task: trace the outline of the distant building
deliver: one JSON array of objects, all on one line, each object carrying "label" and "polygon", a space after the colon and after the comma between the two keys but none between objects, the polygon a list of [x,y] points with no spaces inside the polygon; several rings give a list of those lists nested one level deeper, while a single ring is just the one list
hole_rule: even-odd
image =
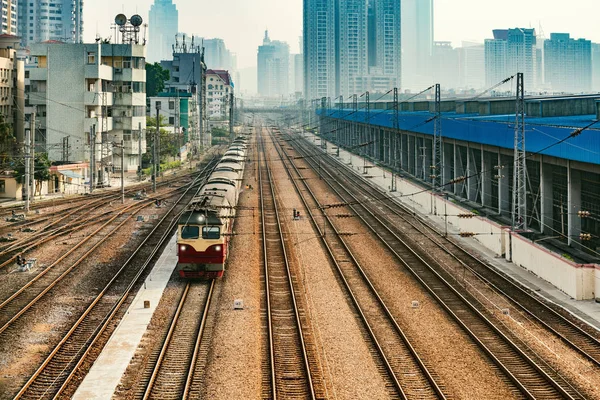
[{"label": "distant building", "polygon": [[114,150],[114,144],[124,140],[125,152],[124,166],[127,171],[135,171],[139,164],[139,153],[145,153],[146,145],[144,132],[146,125],[146,78],[145,63],[146,49],[144,45],[118,44],[81,44],[43,43],[30,46],[32,66],[28,69],[29,84],[26,90],[29,105],[36,107],[39,127],[36,133],[36,145],[43,147],[51,160],[65,163],[90,161],[90,138],[95,144],[95,156],[99,182],[106,182],[106,170],[110,171],[111,163],[120,166],[120,150]]},{"label": "distant building", "polygon": [[176,36],[178,33],[178,10],[172,0],[155,0],[149,11],[149,22],[148,61],[154,63],[163,60],[170,59],[172,48],[175,43]]},{"label": "distant building", "polygon": [[485,87],[485,50],[484,45],[479,43],[463,42],[461,47],[456,49],[458,53],[458,88],[470,90],[471,89],[481,89]]},{"label": "distant building", "polygon": [[209,69],[206,73],[207,108],[209,125],[211,121],[226,121],[229,117],[229,103],[230,95],[234,93],[234,84],[231,78],[229,71],[223,70],[217,70]]},{"label": "distant building", "polygon": [[432,74],[433,82],[439,83],[444,90],[452,89],[456,89],[458,84],[459,54],[457,50],[453,48],[451,42],[445,41],[436,41],[434,43],[432,57]]},{"label": "distant building", "polygon": [[[83,40],[83,0],[25,0],[17,2],[13,0],[10,9],[11,21],[14,17],[13,10],[14,4],[18,2],[17,22],[18,20],[18,33],[21,38],[23,47],[31,44],[54,40],[69,43],[81,43]],[[4,6],[12,1],[3,1],[3,14],[8,12]]]},{"label": "distant building", "polygon": [[276,97],[287,96],[290,94],[289,85],[289,74],[290,70],[289,63],[289,44],[279,41],[271,41],[268,35],[268,31],[265,31],[265,35],[262,45],[258,47],[257,62],[257,70],[258,94],[267,97]]},{"label": "distant building", "polygon": [[433,20],[433,0],[402,0],[401,4],[402,20],[401,28],[402,42],[402,76],[403,86],[409,89],[416,90],[421,90],[427,87],[432,83],[431,76],[431,58],[433,54],[434,29]]},{"label": "distant building", "polygon": [[537,63],[536,40],[535,29],[519,28],[512,29],[498,29],[493,31],[494,39],[486,39],[485,44],[486,86],[491,86],[519,72],[524,73],[525,87],[525,91],[531,91],[536,89],[537,81]]},{"label": "distant building", "polygon": [[230,71],[237,70],[237,57],[227,47],[223,39],[217,38],[213,38],[209,39],[197,36],[194,36],[194,40],[196,44],[204,48],[205,61],[208,68],[213,69],[229,70]]},{"label": "distant building", "polygon": [[551,33],[551,39],[544,42],[544,48],[545,82],[553,91],[558,92],[578,93],[591,91],[592,87],[592,46],[591,41],[583,39],[573,40],[568,33]]},{"label": "distant building", "polygon": [[294,84],[293,89],[296,94],[303,94],[304,88],[304,73],[303,68],[304,60],[303,54],[294,54],[292,56],[294,60],[293,80]]}]

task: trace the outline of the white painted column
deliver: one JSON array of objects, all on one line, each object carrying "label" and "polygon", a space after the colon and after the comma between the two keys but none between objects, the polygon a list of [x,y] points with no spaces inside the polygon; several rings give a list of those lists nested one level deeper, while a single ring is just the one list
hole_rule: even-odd
[{"label": "white painted column", "polygon": [[568,203],[568,244],[571,245],[579,241],[578,237],[581,232],[581,219],[576,213],[581,210],[581,175],[580,171],[575,170],[571,167],[571,163],[569,160],[567,165]]},{"label": "white painted column", "polygon": [[543,162],[543,156],[540,162],[540,197],[541,205],[540,209],[541,215],[541,232],[545,234],[552,235],[553,233],[552,229],[553,225],[553,179],[552,166]]}]

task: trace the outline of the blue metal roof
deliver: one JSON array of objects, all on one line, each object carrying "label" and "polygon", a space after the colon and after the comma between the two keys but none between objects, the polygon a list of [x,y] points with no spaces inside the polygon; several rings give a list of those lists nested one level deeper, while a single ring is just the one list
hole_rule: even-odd
[{"label": "blue metal roof", "polygon": [[[600,164],[600,122],[577,136],[566,140],[558,145],[553,145],[568,137],[575,130],[586,126],[597,120],[595,115],[586,115],[582,116],[531,118],[525,119],[526,137],[526,148],[528,153],[538,153],[570,160],[596,164]],[[491,115],[443,113],[442,118],[442,137],[510,149],[514,149],[514,133],[515,115]],[[433,121],[434,114],[427,112],[399,112],[399,128],[403,130],[429,135],[433,135],[434,126]],[[366,113],[363,109],[355,113],[350,109],[330,109],[328,110],[317,110],[318,114],[325,114],[332,117],[359,122],[365,122]],[[370,110],[370,124],[392,128],[394,115],[392,111]]]}]

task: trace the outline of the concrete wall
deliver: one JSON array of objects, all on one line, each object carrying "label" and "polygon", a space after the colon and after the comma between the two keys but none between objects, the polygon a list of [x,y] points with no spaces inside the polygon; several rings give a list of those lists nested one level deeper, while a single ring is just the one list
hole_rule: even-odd
[{"label": "concrete wall", "polygon": [[512,261],[543,279],[551,283],[559,289],[577,300],[591,299],[595,298],[596,286],[595,280],[600,278],[595,275],[600,269],[596,269],[594,265],[587,265],[577,264],[530,241],[520,236],[507,231],[507,235],[510,235],[512,240]]}]

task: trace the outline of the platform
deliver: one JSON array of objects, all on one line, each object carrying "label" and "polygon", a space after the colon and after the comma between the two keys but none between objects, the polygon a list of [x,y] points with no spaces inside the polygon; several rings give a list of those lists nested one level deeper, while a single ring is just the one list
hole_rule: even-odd
[{"label": "platform", "polygon": [[[160,301],[166,286],[175,268],[177,262],[176,249],[176,235],[174,235],[169,242],[152,271],[137,294],[130,307],[89,372],[74,395],[73,400],[87,400],[98,399],[110,400],[137,349],[140,342],[151,320],[153,314]],[[150,308],[144,308],[144,301],[150,301]]]}]

